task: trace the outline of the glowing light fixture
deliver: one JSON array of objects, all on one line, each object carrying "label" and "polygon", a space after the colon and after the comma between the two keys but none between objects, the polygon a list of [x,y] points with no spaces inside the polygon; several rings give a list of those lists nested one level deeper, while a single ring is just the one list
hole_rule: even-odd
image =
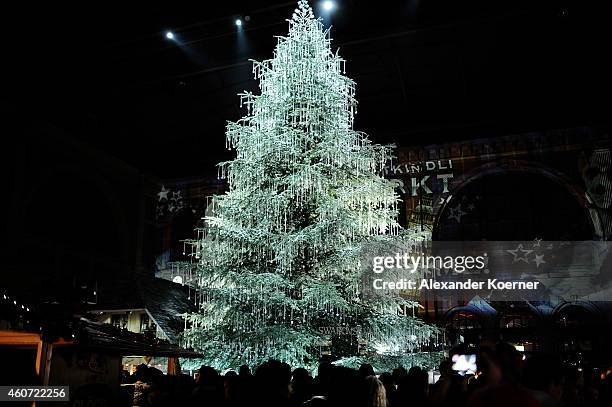
[{"label": "glowing light fixture", "polygon": [[335,4],[334,2],[330,0],[325,0],[327,1],[323,1],[322,6],[325,11],[330,11],[334,9],[335,8]]}]

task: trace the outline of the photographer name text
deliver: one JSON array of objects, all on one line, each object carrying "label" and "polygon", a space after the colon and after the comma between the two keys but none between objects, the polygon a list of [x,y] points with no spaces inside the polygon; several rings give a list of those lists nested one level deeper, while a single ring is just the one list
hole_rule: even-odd
[{"label": "photographer name text", "polygon": [[482,281],[468,279],[465,281],[436,281],[432,279],[422,279],[418,280],[406,279],[402,279],[394,281],[387,281],[381,278],[375,278],[372,283],[375,290],[469,290],[481,290],[485,289],[492,290],[538,290],[540,281],[501,281],[492,278]]}]

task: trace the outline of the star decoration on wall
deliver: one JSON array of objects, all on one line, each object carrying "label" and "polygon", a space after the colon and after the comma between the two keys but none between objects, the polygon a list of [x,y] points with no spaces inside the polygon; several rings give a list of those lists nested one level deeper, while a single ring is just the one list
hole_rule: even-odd
[{"label": "star decoration on wall", "polygon": [[171,188],[167,189],[163,184],[161,190],[157,194],[158,199],[156,207],[156,217],[158,220],[176,214],[186,207],[190,208],[194,205],[189,204],[186,200],[183,193],[185,191],[178,190],[174,190]]},{"label": "star decoration on wall", "polygon": [[457,206],[453,207],[450,208],[450,213],[448,217],[448,219],[455,219],[459,224],[461,221],[461,216],[465,215],[468,213],[464,211],[463,211],[461,207],[461,203],[460,202]]},{"label": "star decoration on wall", "polygon": [[537,237],[536,237],[533,242],[533,246],[532,246],[533,248],[538,247],[540,247],[542,239]]},{"label": "star decoration on wall", "polygon": [[181,193],[180,189],[179,191],[172,192],[172,198],[170,199],[177,201],[182,199]]},{"label": "star decoration on wall", "polygon": [[168,193],[171,191],[167,189],[166,190],[164,185],[162,185],[162,188],[160,192],[158,192],[158,200],[160,201],[163,199],[168,200]]},{"label": "star decoration on wall", "polygon": [[544,256],[543,254],[541,255],[536,254],[535,257],[535,261],[534,259],[537,268],[539,268],[540,264],[543,264],[547,262],[544,260]]},{"label": "star decoration on wall", "polygon": [[519,244],[516,249],[512,249],[506,250],[506,251],[514,256],[513,260],[513,264],[514,263],[521,261],[526,263],[529,264],[529,261],[527,257],[529,254],[533,252],[533,250],[527,250],[523,249],[523,245]]}]

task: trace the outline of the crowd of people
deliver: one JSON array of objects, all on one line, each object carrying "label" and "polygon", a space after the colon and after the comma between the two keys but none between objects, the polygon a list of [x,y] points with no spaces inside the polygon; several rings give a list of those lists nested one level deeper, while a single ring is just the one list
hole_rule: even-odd
[{"label": "crowd of people", "polygon": [[261,406],[308,407],[331,406],[386,407],[464,406],[469,407],[493,406],[550,407],[612,406],[612,375],[595,371],[588,373],[574,366],[565,366],[553,355],[534,354],[526,358],[510,344],[500,343],[491,347],[483,347],[477,351],[477,374],[463,374],[453,369],[451,360],[444,360],[439,367],[440,377],[432,384],[427,371],[415,366],[407,370],[401,367],[377,375],[371,365],[365,364],[358,369],[336,366],[328,362],[321,362],[314,378],[307,369],[300,368],[292,369],[288,364],[274,360],[267,361],[253,371],[243,365],[237,372],[231,370],[222,375],[210,366],[202,366],[193,378],[188,375],[168,376],[156,369],[141,364],[133,376],[126,376],[123,380],[134,385],[134,390],[125,404],[144,407],[185,406]]}]

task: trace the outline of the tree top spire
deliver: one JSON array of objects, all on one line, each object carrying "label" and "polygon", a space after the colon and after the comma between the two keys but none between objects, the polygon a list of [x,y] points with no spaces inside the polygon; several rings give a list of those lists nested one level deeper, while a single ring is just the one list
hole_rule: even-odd
[{"label": "tree top spire", "polygon": [[307,0],[298,0],[298,7],[296,8],[292,17],[292,21],[298,23],[303,23],[309,20],[315,20],[314,14]]}]

